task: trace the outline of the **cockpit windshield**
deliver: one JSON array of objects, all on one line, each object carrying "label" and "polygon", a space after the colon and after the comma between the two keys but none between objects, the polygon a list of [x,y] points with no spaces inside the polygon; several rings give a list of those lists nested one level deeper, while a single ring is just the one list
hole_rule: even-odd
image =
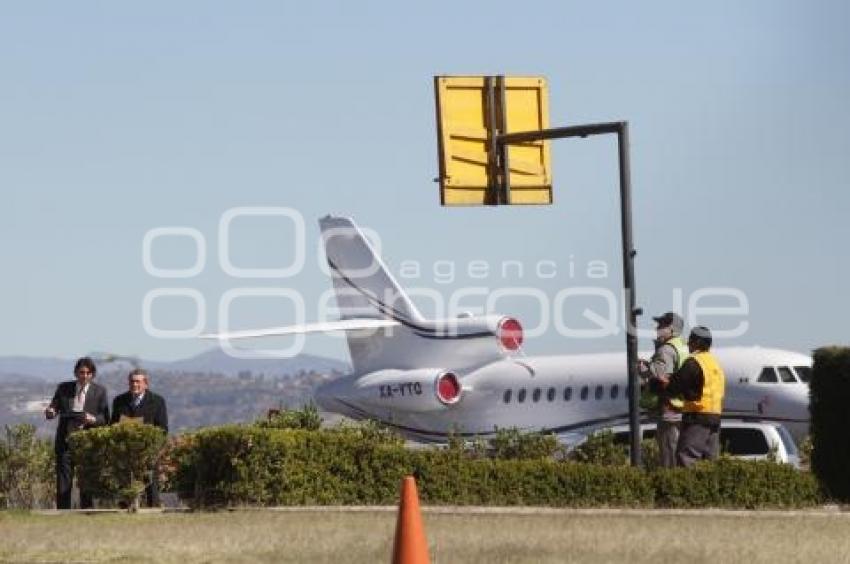
[{"label": "cockpit windshield", "polygon": [[762,383],[774,383],[778,382],[777,374],[773,367],[764,367],[762,371],[757,380],[757,382]]},{"label": "cockpit windshield", "polygon": [[806,383],[810,382],[812,372],[812,368],[808,366],[796,366],[795,369],[797,374],[802,382],[806,382]]},{"label": "cockpit windshield", "polygon": [[[785,366],[775,367],[768,366],[763,368],[757,379],[757,383],[797,383],[799,374],[799,381],[807,382],[811,371],[810,367],[796,367],[796,376],[795,370],[790,367]],[[809,371],[804,373],[802,370]]]},{"label": "cockpit windshield", "polygon": [[791,368],[787,367],[778,367],[778,371],[780,378],[783,383],[796,383],[797,381]]}]

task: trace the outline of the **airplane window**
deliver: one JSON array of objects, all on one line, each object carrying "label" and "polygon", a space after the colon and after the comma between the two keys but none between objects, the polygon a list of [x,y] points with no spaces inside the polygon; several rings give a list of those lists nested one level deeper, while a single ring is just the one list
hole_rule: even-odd
[{"label": "airplane window", "polygon": [[812,371],[811,367],[805,366],[796,366],[795,369],[798,376],[802,382],[808,383],[811,378]]},{"label": "airplane window", "polygon": [[792,371],[789,367],[779,367],[778,372],[783,383],[795,383],[796,379]]},{"label": "airplane window", "polygon": [[564,390],[564,401],[569,401],[571,400],[572,392],[572,388],[567,386]]},{"label": "airplane window", "polygon": [[611,388],[610,395],[611,399],[615,399],[618,397],[619,389],[618,385],[614,384]]},{"label": "airplane window", "polygon": [[772,367],[764,367],[762,371],[757,380],[757,382],[764,383],[774,383],[778,382],[778,380],[775,369]]},{"label": "airplane window", "polygon": [[532,395],[533,400],[535,403],[539,401],[541,397],[541,389],[539,388],[535,388],[533,392],[533,397]]},{"label": "airplane window", "polygon": [[595,388],[595,393],[594,391],[595,399],[600,401],[603,397],[604,393],[604,387],[600,385]]},{"label": "airplane window", "polygon": [[503,398],[503,402],[507,404],[508,403],[510,403],[512,394],[512,390],[511,389],[507,389],[504,393]]},{"label": "airplane window", "polygon": [[547,400],[550,402],[554,401],[556,395],[556,391],[554,387],[550,387],[547,392]]},{"label": "airplane window", "polygon": [[526,396],[526,390],[523,388],[518,391],[517,397],[517,401],[522,404],[525,400]]},{"label": "airplane window", "polygon": [[582,401],[587,400],[589,392],[589,390],[588,386],[583,386],[581,389],[580,396]]}]

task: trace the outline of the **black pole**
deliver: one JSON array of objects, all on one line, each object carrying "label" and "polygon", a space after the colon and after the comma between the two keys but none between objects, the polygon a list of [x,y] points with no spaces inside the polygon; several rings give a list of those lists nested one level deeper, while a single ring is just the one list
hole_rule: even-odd
[{"label": "black pole", "polygon": [[636,467],[641,465],[641,437],[639,415],[639,388],[637,364],[638,360],[638,352],[636,331],[638,310],[635,306],[634,258],[636,254],[634,248],[632,232],[630,163],[629,154],[629,139],[628,122],[620,122],[617,134],[618,142],[621,213],[621,224],[625,314],[629,401],[629,422],[631,442],[631,464]]},{"label": "black pole", "polygon": [[636,254],[634,247],[632,232],[631,197],[628,121],[614,122],[563,127],[536,131],[519,132],[499,135],[497,141],[502,146],[510,144],[518,144],[558,138],[581,137],[604,134],[616,134],[618,141],[619,184],[620,192],[624,302],[626,331],[627,375],[627,385],[629,405],[629,415],[631,464],[636,467],[641,465],[641,438],[639,414],[639,398],[640,394],[637,367],[637,316],[642,312],[635,305],[634,258]]},{"label": "black pole", "polygon": [[593,135],[606,134],[617,134],[626,122],[609,122],[604,123],[562,127],[540,130],[510,133],[501,135],[497,138],[499,143],[508,144],[517,144],[536,141],[559,138],[578,137],[585,137]]}]

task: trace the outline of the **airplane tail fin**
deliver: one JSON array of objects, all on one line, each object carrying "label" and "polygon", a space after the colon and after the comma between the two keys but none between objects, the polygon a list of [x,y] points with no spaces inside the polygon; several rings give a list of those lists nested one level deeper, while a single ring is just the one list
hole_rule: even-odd
[{"label": "airplane tail fin", "polygon": [[341,319],[360,319],[369,318],[394,320],[401,323],[422,321],[422,316],[390,273],[378,254],[362,232],[350,218],[327,216],[319,220],[327,259],[334,288]]},{"label": "airplane tail fin", "polygon": [[377,328],[366,331],[346,331],[346,337],[354,372],[371,370],[385,362],[392,347],[388,345],[388,340],[399,337],[406,332],[404,326],[421,323],[423,317],[396,281],[362,231],[351,218],[327,216],[319,220],[329,269],[336,296],[340,319],[345,320],[357,320],[372,319],[403,326]]}]

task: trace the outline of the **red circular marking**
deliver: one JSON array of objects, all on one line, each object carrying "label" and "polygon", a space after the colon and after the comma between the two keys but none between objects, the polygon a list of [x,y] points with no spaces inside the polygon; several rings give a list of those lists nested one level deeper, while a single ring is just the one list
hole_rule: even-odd
[{"label": "red circular marking", "polygon": [[460,385],[455,375],[451,373],[445,373],[438,378],[437,391],[439,397],[443,402],[450,403],[457,399],[460,393],[461,389]]},{"label": "red circular marking", "polygon": [[514,351],[519,349],[523,342],[523,330],[519,321],[513,318],[506,318],[499,323],[499,339],[502,347],[507,350]]}]

